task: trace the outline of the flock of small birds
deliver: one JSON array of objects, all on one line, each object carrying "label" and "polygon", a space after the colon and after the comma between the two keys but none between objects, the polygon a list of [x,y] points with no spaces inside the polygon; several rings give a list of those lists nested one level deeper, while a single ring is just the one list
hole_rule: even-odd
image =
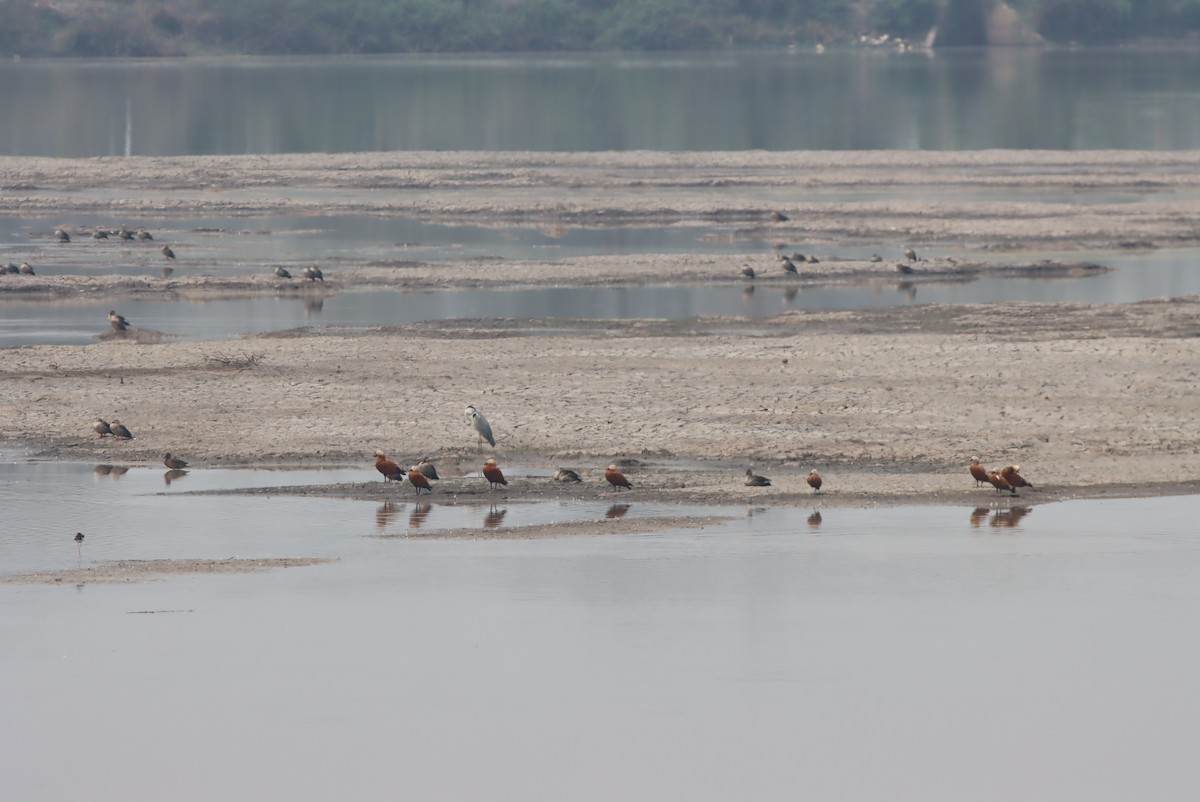
[{"label": "flock of small birds", "polygon": [[[821,260],[815,255],[795,252],[789,255],[779,254],[777,258],[784,273],[788,275],[799,276],[798,264],[818,264]],[[909,263],[920,262],[913,247],[904,247],[904,255],[908,263],[897,262],[895,266],[896,271],[905,275],[911,275],[916,271]],[[741,267],[741,275],[746,278],[755,279],[758,274],[753,266],[746,264]],[[870,257],[869,262],[878,263],[884,260],[876,253]]]}]

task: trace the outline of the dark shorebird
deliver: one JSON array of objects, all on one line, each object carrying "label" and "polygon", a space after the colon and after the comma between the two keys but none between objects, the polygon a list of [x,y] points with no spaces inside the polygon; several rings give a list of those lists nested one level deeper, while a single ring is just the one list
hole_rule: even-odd
[{"label": "dark shorebird", "polygon": [[744,265],[741,270],[741,273],[744,277],[752,279],[756,278],[756,273],[753,267],[749,265]]},{"label": "dark shorebird", "polygon": [[756,487],[771,486],[771,480],[764,476],[754,474],[753,470],[748,468],[745,473],[744,486]]},{"label": "dark shorebird", "polygon": [[318,281],[324,282],[323,272],[317,266],[306,266],[303,271],[303,278],[309,281]]},{"label": "dark shorebird", "polygon": [[125,331],[128,327],[129,324],[127,319],[123,316],[115,312],[115,310],[110,310],[107,317],[109,323],[115,331]]},{"label": "dark shorebird", "polygon": [[63,242],[70,242],[71,240],[70,236],[67,231],[61,228],[57,228],[54,232],[54,236],[58,241]]},{"label": "dark shorebird", "polygon": [[418,465],[413,465],[406,474],[409,481],[414,487],[417,495],[420,495],[422,488],[428,493],[432,493],[432,489],[426,476],[420,470]]},{"label": "dark shorebird", "polygon": [[119,239],[124,240],[133,240],[135,237],[135,233],[124,227],[121,227],[116,233]]},{"label": "dark shorebird", "polygon": [[139,229],[136,233],[136,238],[141,241],[152,241],[153,237],[150,232],[144,229]]},{"label": "dark shorebird", "polygon": [[794,262],[789,258],[784,255],[781,259],[782,268],[788,273],[794,275],[798,275],[798,270]]},{"label": "dark shorebird", "polygon": [[567,483],[577,483],[582,482],[580,475],[574,470],[566,468],[558,468],[552,477],[555,481]]},{"label": "dark shorebird", "polygon": [[488,481],[490,486],[490,490],[494,490],[498,485],[507,485],[508,483],[501,470],[496,464],[495,459],[489,458],[484,465],[482,469],[482,474]]},{"label": "dark shorebird", "polygon": [[169,453],[164,454],[163,464],[169,469],[174,470],[182,470],[188,467],[188,463],[185,461],[176,457]]},{"label": "dark shorebird", "polygon": [[785,222],[790,219],[787,215],[781,212],[777,211],[773,211],[770,216],[770,220],[773,222]]},{"label": "dark shorebird", "polygon": [[22,275],[27,275],[31,276],[35,275],[34,268],[27,262],[23,262],[19,265],[18,272]]},{"label": "dark shorebird", "polygon": [[910,275],[914,273],[914,268],[904,263],[896,263],[895,268],[900,274]]},{"label": "dark shorebird", "polygon": [[281,266],[277,266],[274,270],[273,273],[275,277],[283,279],[292,279],[292,276],[289,271],[285,268]]},{"label": "dark shorebird", "polygon": [[0,273],[15,274],[19,274],[19,269],[16,264],[10,261],[1,270],[0,268]]},{"label": "dark shorebird", "polygon": [[385,452],[377,449],[374,453],[376,458],[375,463],[375,468],[384,476],[384,482],[389,480],[396,481],[401,481],[405,478],[402,469],[394,461],[387,459]]},{"label": "dark shorebird", "polygon": [[109,238],[109,231],[104,229],[95,229],[92,234],[93,239],[100,240]]},{"label": "dark shorebird", "polygon": [[621,488],[632,489],[632,485],[622,473],[618,469],[617,464],[612,464],[606,469],[604,474],[605,478],[610,484],[615,491]]},{"label": "dark shorebird", "polygon": [[430,461],[428,457],[422,457],[419,462],[417,468],[424,477],[431,480],[440,481],[435,465]]},{"label": "dark shorebird", "polygon": [[112,431],[109,423],[100,418],[96,418],[92,425],[93,430],[102,438],[108,435],[112,435]]},{"label": "dark shorebird", "polygon": [[816,469],[812,469],[805,479],[807,483],[814,491],[814,493],[819,492],[823,484],[823,480]]},{"label": "dark shorebird", "polygon": [[85,537],[82,532],[77,532],[74,537],[75,542],[80,543],[84,541]]},{"label": "dark shorebird", "polygon": [[175,259],[176,255],[170,246],[164,244],[160,250],[163,256],[169,259]]},{"label": "dark shorebird", "polygon": [[112,435],[119,439],[129,440],[133,439],[133,435],[128,428],[121,424],[119,420],[115,419],[109,424]]},{"label": "dark shorebird", "polygon": [[909,262],[914,262],[919,261],[915,250],[909,246],[904,248],[904,254],[906,258]]},{"label": "dark shorebird", "polygon": [[869,260],[872,263],[877,263],[882,262],[882,257],[877,254],[873,254]]}]

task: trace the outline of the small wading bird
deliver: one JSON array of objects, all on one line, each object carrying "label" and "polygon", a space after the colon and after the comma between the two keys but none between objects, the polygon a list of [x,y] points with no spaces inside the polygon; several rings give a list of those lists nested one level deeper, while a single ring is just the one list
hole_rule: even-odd
[{"label": "small wading bird", "polygon": [[143,241],[152,241],[153,237],[150,232],[144,229],[139,229],[136,233],[136,239]]},{"label": "small wading bird", "polygon": [[115,310],[110,310],[107,317],[109,323],[115,331],[124,331],[127,329],[129,324],[127,319],[122,315],[115,312]]},{"label": "small wading bird", "polygon": [[416,495],[420,495],[422,488],[428,493],[432,493],[432,489],[427,478],[421,471],[419,465],[412,465],[407,474],[408,481],[415,487]]},{"label": "small wading bird", "polygon": [[809,486],[813,488],[814,493],[819,492],[822,486],[823,482],[822,478],[816,469],[812,469],[806,478],[806,481]]},{"label": "small wading bird", "polygon": [[743,265],[741,270],[741,274],[745,277],[750,279],[754,279],[756,277],[756,273],[753,267],[749,265]]},{"label": "small wading bird", "polygon": [[489,481],[489,490],[495,490],[498,485],[507,485],[508,483],[501,470],[496,464],[495,459],[489,458],[484,465],[482,469],[483,476]]},{"label": "small wading bird", "polygon": [[127,440],[133,439],[133,436],[129,429],[122,425],[119,420],[113,419],[109,425],[111,433],[115,438]]},{"label": "small wading bird", "polygon": [[605,478],[610,484],[615,491],[621,488],[632,489],[632,485],[622,473],[618,469],[616,465],[612,464],[606,469],[604,474]]},{"label": "small wading bird", "polygon": [[[169,259],[175,259],[176,256],[173,250],[167,245],[163,245],[160,251],[163,256]],[[132,234],[131,236],[128,238],[132,238]]]},{"label": "small wading bird", "polygon": [[385,452],[377,449],[374,453],[376,458],[375,463],[375,467],[384,477],[383,482],[390,480],[395,481],[402,481],[404,477],[402,470],[397,464],[387,458]]},{"label": "small wading bird", "polygon": [[982,466],[978,457],[972,457],[968,467],[970,472],[976,483],[977,488],[989,482],[987,472]]},{"label": "small wading bird", "polygon": [[745,473],[744,485],[754,487],[771,486],[771,480],[764,476],[754,474],[753,470],[748,468]]},{"label": "small wading bird", "polygon": [[577,472],[571,469],[565,468],[558,468],[552,477],[555,481],[567,483],[578,483],[583,481]]},{"label": "small wading bird", "polygon": [[61,242],[70,242],[70,236],[63,228],[58,228],[54,231],[54,235],[57,240]]},{"label": "small wading bird", "polygon": [[324,282],[323,273],[317,266],[306,266],[303,271],[303,276],[306,280],[311,281],[319,280],[323,283]]},{"label": "small wading bird", "polygon": [[798,275],[798,270],[794,262],[786,256],[782,256],[781,259],[782,268],[788,273],[794,275]]},{"label": "small wading bird", "polygon": [[904,249],[904,254],[906,258],[909,262],[914,262],[918,261],[917,255],[914,249],[910,246],[906,246]]},{"label": "small wading bird", "polygon": [[84,541],[85,537],[82,532],[77,532],[74,537],[75,542],[80,543]]},{"label": "small wading bird", "polygon": [[112,435],[112,431],[108,422],[105,421],[101,418],[96,418],[92,425],[93,430],[102,438],[108,435]]},{"label": "small wading bird", "polygon": [[481,412],[476,410],[475,405],[467,405],[465,411],[469,418],[473,427],[479,436],[479,446],[481,449],[483,440],[486,440],[491,446],[495,447],[495,441],[490,424]]},{"label": "small wading bird", "polygon": [[1013,495],[1017,495],[1016,490],[1009,482],[996,471],[992,471],[987,474],[987,479],[993,486],[996,492],[1008,491]]},{"label": "small wading bird", "polygon": [[434,465],[427,456],[421,458],[417,467],[420,473],[426,478],[432,480],[441,480]]},{"label": "small wading bird", "polygon": [[282,266],[278,266],[274,269],[273,273],[275,277],[283,279],[292,279],[292,276],[288,270]]},{"label": "small wading bird", "polygon": [[1033,485],[1026,480],[1019,473],[1020,465],[1013,465],[1004,468],[1000,471],[1000,475],[1014,488],[1026,487],[1033,488]]},{"label": "small wading bird", "polygon": [[165,453],[163,460],[163,464],[169,469],[174,470],[182,470],[188,467],[188,463],[185,461],[176,457],[169,453]]}]

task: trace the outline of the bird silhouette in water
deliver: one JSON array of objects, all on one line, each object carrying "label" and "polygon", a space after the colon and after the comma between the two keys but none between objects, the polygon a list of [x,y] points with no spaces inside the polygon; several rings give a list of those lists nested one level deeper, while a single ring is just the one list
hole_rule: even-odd
[{"label": "bird silhouette in water", "polygon": [[495,439],[490,424],[483,414],[476,409],[474,405],[467,405],[465,410],[470,420],[471,424],[479,436],[479,446],[482,447],[482,443],[485,439],[491,446],[495,447]]}]

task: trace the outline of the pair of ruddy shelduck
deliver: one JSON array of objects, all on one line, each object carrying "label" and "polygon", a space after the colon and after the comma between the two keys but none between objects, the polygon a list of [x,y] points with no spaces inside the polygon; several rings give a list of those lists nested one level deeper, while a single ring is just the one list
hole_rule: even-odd
[{"label": "pair of ruddy shelduck", "polygon": [[992,485],[997,493],[1006,491],[1013,495],[1017,495],[1017,488],[1028,487],[1032,489],[1033,485],[1029,482],[1019,473],[1020,465],[1011,465],[999,470],[986,470],[982,465],[978,457],[972,457],[968,467],[969,472],[975,480],[977,487],[987,484]]}]

